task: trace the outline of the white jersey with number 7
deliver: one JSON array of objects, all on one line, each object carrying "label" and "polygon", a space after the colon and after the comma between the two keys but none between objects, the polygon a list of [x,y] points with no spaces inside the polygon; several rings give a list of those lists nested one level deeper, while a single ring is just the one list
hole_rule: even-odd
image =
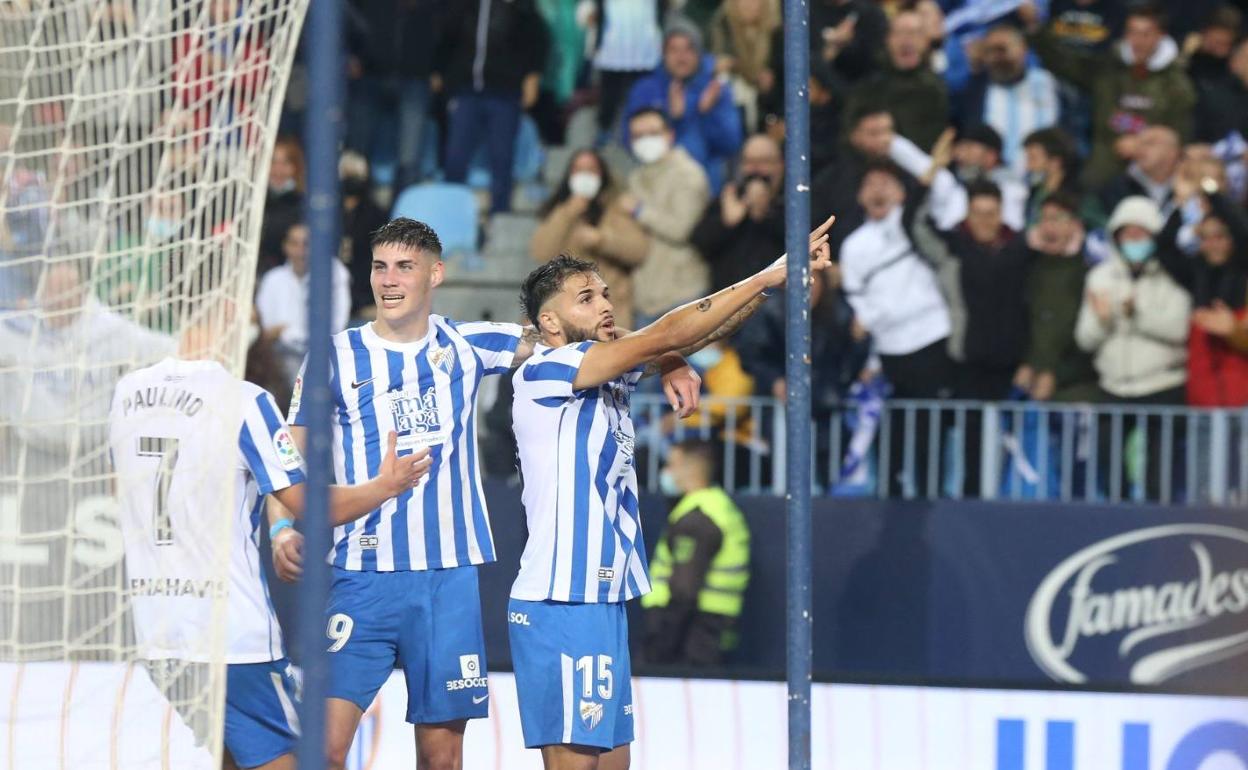
[{"label": "white jersey with number 7", "polygon": [[[124,376],[115,389],[109,420],[109,444],[116,472],[126,564],[125,587],[131,600],[139,658],[209,661],[223,633],[227,663],[254,663],[279,659],[284,655],[281,633],[270,602],[259,555],[264,496],[305,480],[301,457],[271,395],[256,385],[237,379],[216,362],[168,360]],[[212,602],[218,596],[226,597],[226,616],[213,619]]]}]

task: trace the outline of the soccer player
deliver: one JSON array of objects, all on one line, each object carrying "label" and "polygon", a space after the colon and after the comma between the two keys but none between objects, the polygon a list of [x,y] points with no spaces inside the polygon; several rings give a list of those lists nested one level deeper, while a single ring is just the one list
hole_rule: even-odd
[{"label": "soccer player", "polygon": [[[475,565],[495,560],[477,458],[475,407],[478,388],[484,376],[503,374],[530,356],[537,331],[514,324],[453,321],[431,313],[433,290],[442,282],[441,244],[435,232],[424,223],[400,217],[373,233],[371,284],[377,309],[376,321],[334,335],[331,356],[334,465],[338,482],[348,484],[375,473],[381,454],[380,436],[395,430],[400,454],[428,447],[433,465],[422,488],[389,501],[360,521],[336,527],[330,560],[333,566],[327,625],[330,657],[327,748],[330,767],[342,768],[359,720],[398,663],[403,667],[408,691],[407,721],[415,725],[418,765],[425,770],[459,770],[466,720],[488,716],[485,652]],[[686,405],[697,398],[697,377],[683,361],[671,363],[664,375],[670,402]],[[306,418],[300,409],[303,376],[296,381],[290,420],[300,447]]]},{"label": "soccer player", "polygon": [[[138,649],[157,685],[177,707],[202,744],[210,717],[203,687],[224,624],[226,675],[224,767],[293,769],[293,748],[297,733],[296,688],[258,558],[264,496],[272,494],[290,511],[302,512],[304,499],[302,459],[270,393],[229,373],[210,351],[229,349],[217,333],[222,327],[205,314],[183,332],[177,357],[123,376],[115,388],[109,420],[109,444],[117,476],[127,577]],[[339,524],[369,512],[386,500],[412,490],[427,473],[431,462],[425,453],[396,458],[394,434],[386,455],[370,478],[354,487],[331,487],[331,520]],[[213,617],[214,599],[225,597],[225,618]],[[270,535],[278,543],[288,529],[280,524]]]},{"label": "soccer player", "polygon": [[[563,255],[534,270],[524,281],[522,296],[526,312],[542,336],[532,356],[516,371],[513,414],[529,534],[509,606],[509,633],[525,745],[541,749],[546,770],[621,770],[628,767],[633,721],[625,601],[650,591],[637,502],[633,425],[629,412],[630,393],[659,357],[677,350],[685,355],[729,334],[762,303],[767,290],[784,284],[786,265],[783,257],[762,272],[714,294],[675,309],[639,331],[621,335],[615,329],[609,291],[591,263]],[[831,218],[810,235],[811,270],[821,270],[830,264],[827,236]]]}]

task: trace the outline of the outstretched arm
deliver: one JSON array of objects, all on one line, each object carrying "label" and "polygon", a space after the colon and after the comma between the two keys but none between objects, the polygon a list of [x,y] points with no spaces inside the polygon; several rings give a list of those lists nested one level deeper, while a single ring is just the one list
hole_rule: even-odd
[{"label": "outstretched arm", "polygon": [[[609,342],[593,345],[586,353],[572,385],[577,390],[598,386],[665,354],[697,346],[729,322],[739,325],[745,317],[735,317],[753,303],[748,313],[758,306],[755,302],[764,291],[782,285],[786,279],[787,259],[784,255],[766,269],[751,277],[702,299],[691,302],[668,313],[646,328]],[[836,217],[830,218],[811,233],[809,243],[812,270],[820,270],[831,264],[827,233]]]}]

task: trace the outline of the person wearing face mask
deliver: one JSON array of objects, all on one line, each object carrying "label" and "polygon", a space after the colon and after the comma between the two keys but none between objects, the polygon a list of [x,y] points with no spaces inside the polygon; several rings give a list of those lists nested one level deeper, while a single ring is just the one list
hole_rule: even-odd
[{"label": "person wearing face mask", "polygon": [[[1076,343],[1093,356],[1103,401],[1128,405],[1183,405],[1187,378],[1187,345],[1192,302],[1190,294],[1169,275],[1158,256],[1158,236],[1164,224],[1156,203],[1143,196],[1132,196],[1117,205],[1107,227],[1112,255],[1089,272],[1075,331]],[[1160,418],[1145,420],[1148,451],[1146,481],[1149,499],[1158,500],[1160,489]],[[1108,463],[1113,437],[1112,425],[1103,419],[1100,434],[1102,456]],[[1118,440],[1123,443],[1137,421],[1125,420]]]},{"label": "person wearing face mask", "polygon": [[530,240],[529,251],[535,262],[544,263],[563,253],[594,261],[605,282],[610,286],[618,324],[624,328],[633,328],[633,273],[645,260],[650,246],[649,239],[642,227],[630,214],[614,204],[619,192],[615,187],[609,168],[595,150],[583,149],[573,154],[559,186],[539,211],[540,221]]},{"label": "person wearing face mask", "polygon": [[720,665],[725,654],[736,648],[735,626],[740,615],[750,567],[750,530],[744,515],[717,481],[719,449],[711,442],[691,438],[672,447],[660,477],[661,490],[669,498],[678,498],[650,562],[651,592],[640,600],[646,614],[643,659],[650,664]]},{"label": "person wearing face mask", "polygon": [[723,288],[745,278],[766,266],[766,260],[760,256],[784,250],[784,210],[782,192],[784,167],[782,151],[778,143],[765,134],[756,134],[746,142],[739,157],[737,179],[723,187],[718,198],[709,204],[691,235],[691,242],[710,265],[712,288]]},{"label": "person wearing face mask", "polygon": [[731,82],[719,77],[715,69],[715,57],[704,52],[701,31],[687,21],[677,18],[668,25],[664,39],[662,61],[652,74],[636,82],[630,91],[623,114],[630,117],[643,108],[654,108],[666,114],[673,130],[673,141],[687,152],[705,170],[712,192],[717,192],[724,180],[723,166],[738,150],[742,142],[743,128],[740,114],[735,106]]},{"label": "person wearing face mask", "polygon": [[690,242],[690,236],[707,204],[710,193],[707,177],[702,168],[683,148],[674,145],[675,134],[665,114],[657,109],[643,108],[629,117],[628,126],[632,152],[642,165],[630,172],[627,192],[615,198],[614,208],[630,216],[650,238],[646,258],[634,273],[634,306],[640,325],[689,300],[702,296],[709,286],[709,272],[706,264]]}]

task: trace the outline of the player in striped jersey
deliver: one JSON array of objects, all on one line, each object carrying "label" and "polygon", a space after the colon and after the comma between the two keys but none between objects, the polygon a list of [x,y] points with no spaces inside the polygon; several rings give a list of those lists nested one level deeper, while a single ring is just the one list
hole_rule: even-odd
[{"label": "player in striped jersey", "polygon": [[[211,320],[204,320],[184,330],[176,359],[170,358],[122,377],[115,389],[109,420],[109,443],[117,478],[127,577],[139,657],[146,661],[156,683],[177,707],[199,740],[205,739],[209,716],[202,708],[207,664],[214,660],[220,619],[212,617],[213,602],[224,595],[226,660],[225,767],[294,768],[293,747],[297,732],[296,687],[258,558],[264,497],[271,494],[296,513],[303,511],[303,462],[270,393],[233,376],[211,355],[211,349],[227,349]],[[396,436],[390,435],[388,453],[375,475],[356,486],[331,488],[331,520],[346,522],[415,487],[429,469],[427,455],[395,456]],[[291,532],[280,527],[271,537],[278,544]],[[226,480],[232,485],[224,496],[219,490]]]},{"label": "player in striped jersey", "polygon": [[[730,334],[762,303],[766,290],[784,283],[786,267],[784,257],[762,272],[710,296],[675,309],[640,331],[619,335],[615,329],[609,291],[591,263],[563,255],[530,273],[522,292],[525,311],[541,332],[541,343],[514,375],[513,423],[518,446],[529,535],[509,604],[509,631],[525,746],[541,749],[547,770],[620,770],[628,766],[633,724],[625,602],[650,590],[638,508],[630,395],[641,377],[662,369],[661,357],[679,351],[683,356]],[[811,270],[820,270],[830,264],[827,234],[831,218],[810,235]]]},{"label": "player in striped jersey", "polygon": [[[334,335],[331,356],[334,468],[339,483],[350,484],[373,473],[380,456],[379,436],[396,430],[400,455],[428,447],[433,458],[429,478],[422,488],[387,502],[362,520],[336,528],[330,561],[334,567],[327,626],[331,654],[327,738],[330,767],[341,768],[361,716],[398,662],[403,666],[408,688],[407,720],[415,725],[420,768],[460,768],[466,720],[488,715],[485,654],[475,565],[495,560],[477,458],[475,412],[477,390],[484,377],[507,372],[530,355],[537,331],[514,324],[453,321],[431,313],[432,293],[442,280],[441,244],[435,232],[423,223],[401,217],[374,232],[371,282],[378,314],[375,322]],[[297,442],[302,446],[301,375],[292,398],[291,419]],[[690,376],[673,370],[664,387],[687,390]]]}]

